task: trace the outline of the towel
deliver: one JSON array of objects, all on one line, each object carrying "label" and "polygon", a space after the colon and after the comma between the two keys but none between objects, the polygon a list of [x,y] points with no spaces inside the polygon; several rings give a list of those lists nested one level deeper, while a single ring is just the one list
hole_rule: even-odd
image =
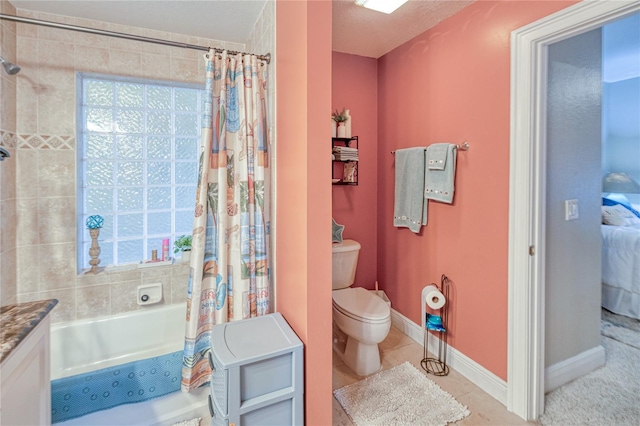
[{"label": "towel", "polygon": [[435,144],[427,148],[427,167],[431,170],[444,170],[446,166],[447,161],[449,144],[441,143],[443,144]]},{"label": "towel", "polygon": [[439,143],[428,146],[426,154],[427,164],[430,166],[425,168],[425,198],[448,203],[452,203],[454,195],[454,186],[456,162],[456,145],[448,143]]},{"label": "towel", "polygon": [[413,233],[419,233],[422,226],[427,224],[427,200],[424,196],[425,160],[425,147],[417,147],[397,150],[395,157],[395,188],[394,219],[393,223],[395,227],[408,227]]}]

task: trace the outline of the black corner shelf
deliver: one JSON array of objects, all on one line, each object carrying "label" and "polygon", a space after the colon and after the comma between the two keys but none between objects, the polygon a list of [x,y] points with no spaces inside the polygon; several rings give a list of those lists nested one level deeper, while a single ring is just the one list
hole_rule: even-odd
[{"label": "black corner shelf", "polygon": [[[347,160],[332,160],[332,179],[332,185],[337,185],[358,186],[358,177],[359,161]],[[347,138],[332,137],[332,152],[334,147],[339,146],[352,147],[351,144],[355,141],[355,148],[358,149],[358,136],[355,136]],[[356,179],[352,182],[346,182],[342,180],[344,176],[344,167],[349,163],[354,163],[355,167],[354,175]],[[343,167],[334,167],[334,163],[341,163]],[[335,176],[336,171],[341,176]],[[335,179],[340,179],[336,182],[333,182]]]}]

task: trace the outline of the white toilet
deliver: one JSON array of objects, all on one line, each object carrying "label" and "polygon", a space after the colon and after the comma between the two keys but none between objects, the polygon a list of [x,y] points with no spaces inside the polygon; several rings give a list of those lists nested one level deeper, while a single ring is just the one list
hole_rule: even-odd
[{"label": "white toilet", "polygon": [[361,287],[350,288],[354,281],[360,246],[358,242],[351,240],[345,240],[341,243],[333,244],[332,255],[333,347],[336,352],[350,369],[360,376],[366,376],[379,371],[381,367],[378,344],[385,339],[389,332],[391,324],[390,306],[379,296]]}]

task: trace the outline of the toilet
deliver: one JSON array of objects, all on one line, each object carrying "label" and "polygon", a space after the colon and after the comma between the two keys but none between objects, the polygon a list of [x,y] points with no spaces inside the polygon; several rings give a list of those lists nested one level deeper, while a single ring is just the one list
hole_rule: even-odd
[{"label": "toilet", "polygon": [[391,324],[391,314],[389,305],[380,297],[361,287],[350,288],[354,282],[359,252],[361,247],[359,243],[353,240],[345,240],[341,243],[333,244],[332,255],[333,349],[351,370],[361,376],[366,376],[379,371],[381,367],[378,344],[385,339],[389,332]]}]

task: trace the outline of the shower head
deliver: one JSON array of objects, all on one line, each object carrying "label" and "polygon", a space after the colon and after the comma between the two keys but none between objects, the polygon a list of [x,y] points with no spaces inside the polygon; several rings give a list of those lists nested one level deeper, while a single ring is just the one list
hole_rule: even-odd
[{"label": "shower head", "polygon": [[20,67],[8,61],[1,57],[0,58],[0,62],[3,66],[6,72],[11,75],[17,74],[21,69]]}]

